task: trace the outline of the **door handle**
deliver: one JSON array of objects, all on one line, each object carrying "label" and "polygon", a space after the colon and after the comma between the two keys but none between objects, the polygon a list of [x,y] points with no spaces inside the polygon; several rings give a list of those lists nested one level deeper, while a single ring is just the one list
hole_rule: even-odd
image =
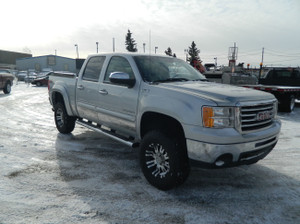
[{"label": "door handle", "polygon": [[84,86],[83,85],[79,85],[77,88],[80,90],[83,90],[84,88]]},{"label": "door handle", "polygon": [[104,90],[100,90],[99,93],[103,95],[107,95],[108,94],[107,90],[103,89]]}]

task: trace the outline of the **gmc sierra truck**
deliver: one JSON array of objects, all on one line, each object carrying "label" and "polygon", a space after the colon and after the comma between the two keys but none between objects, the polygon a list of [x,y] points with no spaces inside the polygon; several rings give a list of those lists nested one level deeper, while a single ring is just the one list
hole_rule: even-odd
[{"label": "gmc sierra truck", "polygon": [[53,108],[55,124],[60,133],[69,133],[73,131],[75,123],[113,138],[139,150],[141,170],[149,183],[161,190],[167,190],[182,184],[188,177],[191,161],[208,168],[221,168],[254,163],[263,158],[273,149],[278,140],[281,124],[277,117],[277,100],[272,94],[246,88],[208,82],[204,76],[184,61],[173,57],[138,54],[105,54],[90,55],[85,61],[78,75],[70,73],[54,73],[50,76],[48,85],[50,102]]}]

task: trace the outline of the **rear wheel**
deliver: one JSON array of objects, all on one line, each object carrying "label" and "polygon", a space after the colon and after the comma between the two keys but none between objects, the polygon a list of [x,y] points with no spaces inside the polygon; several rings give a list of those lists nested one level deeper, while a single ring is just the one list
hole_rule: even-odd
[{"label": "rear wheel", "polygon": [[65,134],[70,133],[74,130],[76,118],[68,115],[66,111],[65,107],[62,103],[58,103],[55,105],[54,112],[54,117],[56,126],[59,132]]},{"label": "rear wheel", "polygon": [[11,91],[11,83],[9,82],[7,82],[4,87],[3,91],[5,94],[9,94]]},{"label": "rear wheel", "polygon": [[140,162],[142,171],[144,175],[148,182],[159,189],[164,190],[168,190],[177,186],[183,183],[187,178],[189,173],[189,169],[188,160],[185,152],[185,148],[181,147],[180,141],[178,139],[169,137],[160,131],[155,130],[147,133],[144,137],[141,144],[140,149]]},{"label": "rear wheel", "polygon": [[294,110],[295,104],[295,96],[293,95],[286,95],[288,96],[284,97],[280,100],[280,104],[279,107],[280,111],[287,112],[292,112]]}]

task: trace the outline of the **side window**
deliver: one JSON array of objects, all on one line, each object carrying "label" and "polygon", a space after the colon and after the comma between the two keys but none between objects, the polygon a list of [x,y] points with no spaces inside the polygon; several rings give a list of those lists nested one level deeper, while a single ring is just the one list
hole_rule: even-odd
[{"label": "side window", "polygon": [[87,64],[82,77],[83,80],[93,81],[97,82],[99,79],[99,78],[103,64],[105,60],[105,57],[103,56],[98,56],[90,58]]},{"label": "side window", "polygon": [[109,77],[110,74],[114,72],[123,72],[129,74],[130,78],[134,79],[134,74],[130,65],[127,59],[124,58],[119,56],[116,56],[112,57],[109,63],[107,70],[105,74],[104,82],[108,83],[110,82]]}]

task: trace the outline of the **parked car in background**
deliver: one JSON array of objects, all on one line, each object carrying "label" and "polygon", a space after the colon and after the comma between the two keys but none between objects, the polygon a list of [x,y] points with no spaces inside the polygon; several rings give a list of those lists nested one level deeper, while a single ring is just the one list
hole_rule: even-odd
[{"label": "parked car in background", "polygon": [[9,94],[11,91],[11,86],[13,85],[14,75],[10,73],[10,71],[9,70],[1,69],[0,72],[0,90],[4,90],[2,91],[6,94]]},{"label": "parked car in background", "polygon": [[30,83],[35,79],[37,78],[37,73],[33,72],[29,72],[27,76],[26,76],[24,80],[26,83]]},{"label": "parked car in background", "polygon": [[24,81],[26,76],[28,75],[28,72],[26,71],[19,71],[16,75],[18,81]]},{"label": "parked car in background", "polygon": [[37,77],[30,83],[37,86],[41,86],[49,84],[48,83],[49,75],[53,72],[41,72],[43,73],[39,73]]},{"label": "parked car in background", "polygon": [[259,85],[243,85],[246,87],[255,89],[271,93],[277,98],[279,105],[279,110],[285,112],[292,112],[294,109],[296,100],[300,100],[300,73],[299,69],[291,68],[273,68],[266,73],[263,77],[259,79]]}]

